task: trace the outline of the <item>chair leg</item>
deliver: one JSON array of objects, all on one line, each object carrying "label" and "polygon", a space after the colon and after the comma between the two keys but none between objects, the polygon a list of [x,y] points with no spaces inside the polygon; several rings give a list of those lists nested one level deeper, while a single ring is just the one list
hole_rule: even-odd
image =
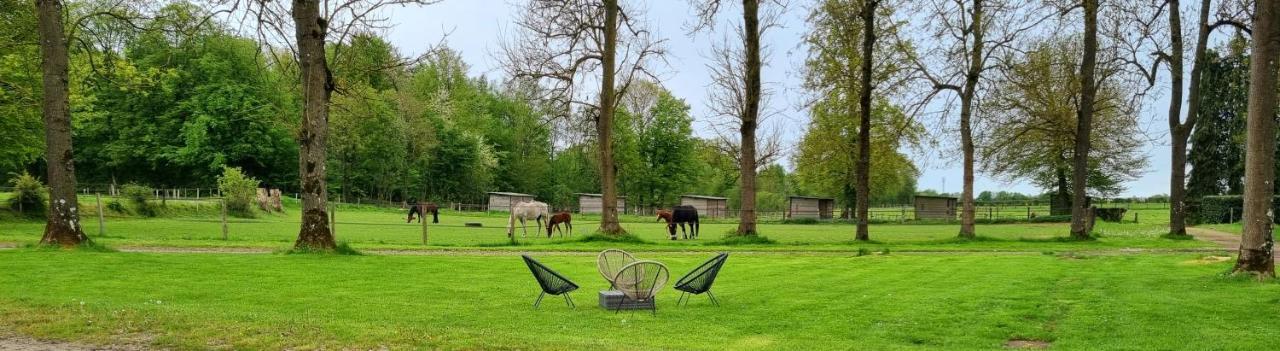
[{"label": "chair leg", "polygon": [[569,295],[570,294],[565,293],[564,296],[566,300],[567,305],[572,308],[576,310],[576,306],[572,301]]},{"label": "chair leg", "polygon": [[682,291],[682,292],[677,302],[677,306],[682,306],[682,301],[684,301],[685,295],[688,293]]},{"label": "chair leg", "polygon": [[710,290],[708,290],[707,293],[710,299],[716,307],[720,306],[720,304],[718,301],[718,300]]},{"label": "chair leg", "polygon": [[545,294],[545,291],[541,293],[540,294],[535,302],[535,303],[533,306],[535,309],[539,307],[540,303],[540,302],[546,293]]}]

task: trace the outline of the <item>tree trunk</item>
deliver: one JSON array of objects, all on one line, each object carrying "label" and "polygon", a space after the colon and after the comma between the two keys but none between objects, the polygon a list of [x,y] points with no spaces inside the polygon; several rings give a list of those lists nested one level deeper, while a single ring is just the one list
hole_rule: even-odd
[{"label": "tree trunk", "polygon": [[1098,0],[1084,0],[1084,42],[1080,76],[1081,80],[1081,92],[1075,140],[1073,167],[1073,192],[1071,237],[1078,239],[1090,239],[1088,220],[1087,186],[1088,161],[1091,144],[1090,138],[1097,86],[1095,71],[1098,50],[1097,29]]},{"label": "tree trunk", "polygon": [[962,140],[963,164],[963,188],[961,196],[962,210],[959,237],[964,238],[972,238],[976,236],[975,232],[976,210],[974,202],[974,145],[971,128],[972,106],[976,88],[983,65],[984,32],[982,23],[984,5],[981,0],[974,0],[972,13],[973,45],[970,60],[970,66],[967,71],[965,83],[961,95],[961,103],[960,128]]},{"label": "tree trunk", "polygon": [[600,112],[597,117],[596,126],[599,139],[602,197],[602,210],[600,228],[601,232],[612,235],[624,233],[619,223],[617,210],[616,177],[616,167],[613,156],[612,133],[612,128],[615,109],[615,88],[617,32],[617,19],[619,8],[617,0],[605,0],[604,48],[602,54],[602,73],[600,103]]},{"label": "tree trunk", "polygon": [[1242,221],[1243,231],[1239,257],[1232,272],[1250,274],[1260,277],[1275,277],[1273,252],[1274,246],[1272,208],[1276,138],[1275,112],[1277,105],[1277,73],[1280,50],[1280,1],[1257,1],[1253,29],[1253,46],[1250,69],[1246,146],[1244,207]]},{"label": "tree trunk", "polygon": [[303,94],[303,125],[298,136],[300,165],[301,193],[303,208],[301,228],[295,247],[304,249],[333,250],[336,246],[329,224],[327,208],[326,162],[327,124],[330,95],[333,90],[332,76],[327,66],[324,44],[327,33],[327,23],[319,16],[319,2],[314,0],[293,0],[292,15],[294,19]]},{"label": "tree trunk", "polygon": [[869,241],[868,220],[868,214],[870,187],[869,181],[870,165],[870,150],[871,104],[873,89],[872,80],[873,54],[875,39],[875,12],[880,0],[866,0],[861,14],[863,22],[863,35],[861,68],[860,115],[858,138],[858,159],[855,166],[856,189],[857,225],[855,239],[859,241]]},{"label": "tree trunk", "polygon": [[[1196,125],[1201,97],[1199,90],[1206,52],[1209,31],[1208,27],[1210,0],[1201,0],[1197,40],[1193,60],[1188,97],[1188,115],[1184,124],[1181,120],[1181,112],[1182,70],[1183,64],[1181,30],[1181,20],[1176,11],[1171,12],[1170,19],[1171,38],[1173,42],[1173,52],[1170,67],[1174,84],[1169,113],[1172,144],[1170,195],[1170,234],[1176,236],[1186,236],[1186,169],[1188,161],[1187,142]],[[1180,8],[1178,0],[1171,0],[1170,9]]]},{"label": "tree trunk", "polygon": [[49,190],[49,206],[46,225],[41,244],[67,247],[89,242],[80,225],[74,168],[69,105],[69,64],[68,47],[63,25],[63,4],[57,0],[37,0],[38,28],[42,61],[43,85],[42,107],[46,147],[45,153]]},{"label": "tree trunk", "polygon": [[745,43],[745,58],[746,78],[744,109],[741,117],[740,136],[741,140],[740,177],[741,185],[740,220],[737,235],[757,235],[756,222],[756,137],[761,89],[761,60],[759,52],[759,27],[758,10],[759,0],[743,0],[743,8]]}]

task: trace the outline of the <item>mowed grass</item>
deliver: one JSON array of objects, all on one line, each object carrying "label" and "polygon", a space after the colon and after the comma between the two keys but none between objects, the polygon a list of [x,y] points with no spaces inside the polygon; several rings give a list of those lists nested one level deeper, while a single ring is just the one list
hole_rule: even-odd
[{"label": "mowed grass", "polygon": [[[1232,262],[1186,254],[1106,256],[1052,255],[832,255],[732,254],[714,289],[725,305],[715,308],[701,295],[684,308],[674,306],[678,293],[668,288],[660,293],[658,313],[606,311],[596,306],[595,293],[607,286],[595,271],[594,255],[535,255],[584,287],[572,295],[579,308],[570,310],[559,297],[546,298],[540,311],[530,308],[539,288],[515,253],[480,256],[358,256],[98,253],[22,249],[0,252],[0,327],[43,338],[101,343],[129,343],[177,349],[316,349],[426,348],[461,349],[645,349],[738,350],[769,349],[821,350],[830,349],[997,349],[1011,339],[1044,341],[1061,350],[1124,349],[1268,349],[1280,329],[1274,322],[1280,311],[1280,285],[1221,277]],[[662,261],[673,270],[672,282],[710,255],[637,252],[642,258]]]},{"label": "mowed grass", "polygon": [[[1160,239],[1167,229],[1154,215],[1145,215],[1153,220],[1136,223],[1098,223],[1095,232],[1099,240],[1082,242],[1065,240],[1070,226],[1064,223],[982,224],[978,226],[979,240],[956,240],[960,225],[953,223],[919,224],[877,223],[870,225],[872,243],[852,242],[855,226],[848,223],[796,224],[762,223],[758,230],[778,245],[752,245],[759,250],[839,251],[860,249],[926,251],[1011,250],[1023,251],[1054,250],[1082,250],[1130,248],[1181,249],[1214,248],[1212,244],[1194,241]],[[261,214],[254,219],[229,218],[227,241],[222,239],[222,225],[214,204],[204,204],[198,211],[185,202],[186,208],[164,217],[148,218],[115,215],[106,218],[105,235],[100,235],[95,207],[87,206],[85,212],[92,215],[81,218],[85,231],[98,242],[111,246],[235,247],[286,248],[295,240],[300,225],[296,207],[287,208],[285,214]],[[523,230],[516,228],[518,245],[512,245],[506,235],[507,219],[505,215],[446,211],[440,215],[440,224],[429,224],[429,247],[458,249],[577,250],[594,251],[613,244],[608,242],[579,242],[579,238],[591,234],[598,226],[598,216],[575,216],[574,237],[547,238],[544,230],[534,223],[527,225],[529,237],[523,237]],[[405,223],[405,214],[399,210],[368,207],[349,207],[336,210],[336,238],[362,249],[422,249],[422,226],[416,223]],[[648,250],[722,250],[732,247],[716,243],[738,226],[729,219],[708,221],[702,224],[700,239],[671,241],[663,224],[650,217],[624,216],[623,228],[645,242],[641,248]],[[37,241],[43,230],[43,221],[27,220],[8,223],[0,227],[0,242],[25,243]],[[481,222],[482,228],[465,227],[468,222]]]}]

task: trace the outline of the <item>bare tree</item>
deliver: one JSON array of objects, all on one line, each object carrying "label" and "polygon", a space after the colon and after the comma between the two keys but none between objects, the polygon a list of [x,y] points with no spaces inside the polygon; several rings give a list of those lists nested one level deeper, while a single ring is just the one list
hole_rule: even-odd
[{"label": "bare tree", "polygon": [[[665,54],[661,40],[655,40],[651,31],[644,27],[640,13],[620,7],[617,0],[529,0],[517,21],[520,31],[515,39],[503,44],[501,59],[512,78],[533,79],[549,85],[545,98],[555,101],[565,115],[574,110],[574,106],[582,106],[594,116],[595,131],[599,150],[603,207],[600,231],[607,234],[620,234],[624,232],[619,223],[617,209],[617,171],[613,155],[612,128],[617,102],[637,77],[657,78],[646,65],[651,59],[660,58]],[[577,90],[594,78],[599,80],[599,91],[594,103]]]},{"label": "bare tree", "polygon": [[301,227],[295,247],[301,249],[332,250],[337,246],[329,224],[330,215],[327,210],[326,162],[330,97],[338,89],[328,63],[342,55],[342,45],[335,45],[331,53],[326,50],[327,43],[346,43],[355,34],[388,27],[382,10],[392,6],[425,5],[440,2],[436,0],[294,0],[289,5],[282,1],[260,0],[222,0],[214,3],[224,12],[241,14],[243,22],[254,22],[257,34],[264,43],[275,43],[288,48],[299,67],[303,106],[302,125],[298,132],[300,193],[303,205]]},{"label": "bare tree", "polygon": [[[939,94],[950,91],[959,96],[959,125],[961,149],[963,154],[963,181],[960,238],[975,238],[974,172],[975,158],[975,146],[972,128],[974,116],[983,92],[990,89],[985,72],[999,67],[991,61],[1016,50],[1017,41],[1052,16],[1039,11],[1042,7],[1026,1],[988,0],[934,0],[921,3],[921,11],[938,20],[927,22],[933,42],[942,43],[937,47],[931,48],[919,57],[913,57],[916,79],[922,79],[928,83],[927,92],[914,109],[918,114],[922,107],[931,104]],[[943,116],[948,115],[954,107],[955,99],[943,104]],[[932,59],[932,64],[925,62]]]},{"label": "bare tree", "polygon": [[[737,235],[757,236],[756,215],[756,175],[761,164],[767,164],[768,160],[775,157],[777,149],[769,150],[760,155],[757,145],[757,130],[761,121],[762,84],[761,71],[763,65],[760,38],[767,30],[778,25],[777,19],[786,7],[785,3],[778,1],[742,0],[742,27],[734,31],[741,42],[741,48],[729,45],[714,46],[714,66],[710,67],[713,75],[713,91],[709,93],[709,103],[713,111],[733,119],[740,133],[737,143],[721,143],[736,146],[736,157],[740,173],[740,218]],[[695,30],[713,28],[722,4],[720,0],[702,0],[695,3],[698,20]],[[769,7],[763,15],[759,10],[763,2]]]},{"label": "bare tree", "polygon": [[1071,236],[1077,239],[1089,239],[1091,229],[1089,211],[1087,200],[1087,179],[1089,172],[1088,164],[1091,141],[1091,133],[1098,82],[1096,71],[1099,46],[1098,41],[1098,27],[1099,0],[1084,0],[1082,7],[1084,14],[1083,55],[1080,66],[1081,87],[1076,130],[1076,142],[1074,147],[1072,184],[1073,194]]},{"label": "bare tree", "polygon": [[877,8],[880,4],[880,0],[864,0],[859,15],[863,21],[862,32],[863,36],[862,49],[862,59],[860,67],[861,74],[860,79],[861,85],[859,101],[860,115],[858,134],[858,158],[855,163],[855,177],[858,196],[856,202],[857,227],[854,240],[869,241],[868,218],[870,186],[870,142],[872,99],[874,87],[872,73],[875,59],[874,52],[877,38],[875,26]]},{"label": "bare tree", "polygon": [[1256,1],[1253,23],[1253,49],[1250,61],[1250,78],[1246,140],[1245,182],[1242,239],[1238,258],[1232,272],[1249,274],[1262,278],[1275,276],[1273,221],[1272,204],[1275,178],[1274,159],[1276,144],[1277,73],[1280,68],[1280,1]]}]

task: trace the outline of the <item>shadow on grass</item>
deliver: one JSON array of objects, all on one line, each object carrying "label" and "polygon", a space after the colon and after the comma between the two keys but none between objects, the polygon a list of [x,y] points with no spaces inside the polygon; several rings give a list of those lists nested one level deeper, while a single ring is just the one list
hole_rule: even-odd
[{"label": "shadow on grass", "polygon": [[632,234],[627,233],[614,235],[605,234],[598,232],[572,240],[556,242],[559,243],[593,243],[597,242],[608,243],[643,244],[647,244],[648,242]]},{"label": "shadow on grass", "polygon": [[718,240],[705,242],[702,245],[729,246],[756,245],[775,245],[777,242],[765,236],[759,235],[751,235],[747,236],[733,234],[735,235],[727,235]]},{"label": "shadow on grass", "polygon": [[119,251],[94,241],[86,241],[78,245],[63,247],[65,246],[36,243],[29,243],[21,246],[22,248],[35,251],[54,251],[77,252],[111,253],[119,252]]},{"label": "shadow on grass", "polygon": [[1176,240],[1195,240],[1195,238],[1189,234],[1179,235],[1171,233],[1167,233],[1159,236],[1163,239]]},{"label": "shadow on grass", "polygon": [[330,250],[313,248],[311,247],[296,247],[278,252],[287,255],[330,255],[353,256],[360,256],[365,254],[353,248],[346,242],[339,242],[334,249]]}]

